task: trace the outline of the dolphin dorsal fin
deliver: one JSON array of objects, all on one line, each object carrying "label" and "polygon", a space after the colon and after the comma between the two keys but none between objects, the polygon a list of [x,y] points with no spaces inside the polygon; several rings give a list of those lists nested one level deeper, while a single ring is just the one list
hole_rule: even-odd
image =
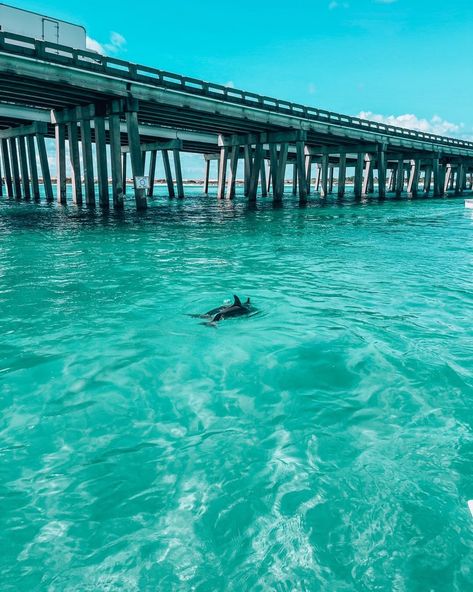
[{"label": "dolphin dorsal fin", "polygon": [[238,296],[236,295],[234,295],[234,304],[235,306],[239,306],[241,307],[242,305],[240,300]]}]

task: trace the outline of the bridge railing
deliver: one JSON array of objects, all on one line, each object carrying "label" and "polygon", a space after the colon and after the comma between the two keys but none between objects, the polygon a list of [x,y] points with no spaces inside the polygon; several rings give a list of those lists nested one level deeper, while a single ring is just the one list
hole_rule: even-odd
[{"label": "bridge railing", "polygon": [[7,32],[0,32],[0,52],[23,55],[33,58],[132,81],[140,82],[160,87],[215,99],[244,106],[248,106],[334,125],[359,129],[405,138],[464,148],[473,149],[473,142],[423,132],[341,114],[299,104],[196,79],[103,55],[89,50],[75,49],[67,46],[39,40]]}]

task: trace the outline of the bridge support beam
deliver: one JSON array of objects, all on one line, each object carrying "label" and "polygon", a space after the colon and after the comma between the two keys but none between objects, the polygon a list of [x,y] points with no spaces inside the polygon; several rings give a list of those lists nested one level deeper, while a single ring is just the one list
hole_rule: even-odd
[{"label": "bridge support beam", "polygon": [[307,203],[307,197],[308,193],[307,188],[307,179],[305,167],[305,160],[304,141],[301,140],[296,142],[296,159],[298,174],[299,196],[299,201],[301,205]]},{"label": "bridge support beam", "polygon": [[175,198],[175,193],[172,173],[170,163],[169,154],[168,150],[162,150],[162,155],[165,175],[168,192],[168,197],[171,199]]},{"label": "bridge support beam", "polygon": [[69,153],[71,168],[72,194],[74,204],[78,205],[82,205],[82,189],[81,170],[79,152],[78,130],[76,121],[72,121],[67,124],[69,147]]},{"label": "bridge support beam", "polygon": [[45,138],[43,134],[37,134],[36,138],[38,147],[38,153],[42,177],[46,200],[48,202],[52,202],[54,199],[49,163],[47,153],[45,142]]},{"label": "bridge support beam", "polygon": [[138,112],[138,102],[130,97],[126,102],[126,120],[132,172],[134,184],[135,198],[136,207],[139,212],[147,209],[146,189],[138,187],[136,183],[136,177],[143,177],[144,169],[144,165],[141,150],[137,110]]},{"label": "bridge support beam", "polygon": [[[123,176],[121,157],[121,141],[120,118],[120,103],[117,101],[112,102],[109,118],[110,155],[110,160],[112,179],[112,200],[114,209],[123,209],[124,205]],[[150,188],[152,193],[154,182],[154,177],[152,181],[150,176]]]},{"label": "bridge support beam", "polygon": [[340,155],[339,165],[338,186],[338,197],[343,198],[345,194],[346,182],[346,153],[342,152]]},{"label": "bridge support beam", "polygon": [[424,183],[424,192],[425,194],[429,194],[431,189],[432,177],[432,167],[429,165],[427,165],[425,170]]},{"label": "bridge support beam", "polygon": [[378,191],[379,199],[383,200],[386,196],[386,146],[382,144],[378,145],[377,154],[378,178]]},{"label": "bridge support beam", "polygon": [[19,167],[17,147],[16,137],[10,137],[9,140],[9,149],[10,155],[11,167],[13,186],[13,197],[18,200],[21,199],[21,187]]},{"label": "bridge support beam", "polygon": [[225,190],[226,178],[227,169],[228,151],[228,147],[225,146],[220,148],[220,155],[218,172],[218,176],[217,199],[224,199]]},{"label": "bridge support beam", "polygon": [[322,157],[320,165],[321,176],[320,193],[320,197],[323,198],[327,197],[328,191],[328,181],[329,157],[328,153],[325,149],[322,154]]},{"label": "bridge support beam", "polygon": [[441,188],[440,162],[438,157],[432,159],[432,170],[433,174],[434,186],[433,197],[441,197],[442,193]]},{"label": "bridge support beam", "polygon": [[35,142],[34,135],[30,135],[26,137],[27,145],[28,157],[33,198],[36,202],[40,202],[40,192],[38,172],[36,155]]},{"label": "bridge support beam", "polygon": [[29,179],[28,163],[27,156],[25,137],[20,135],[17,139],[19,152],[19,159],[21,179],[22,190],[23,196],[25,200],[31,200],[31,195]]},{"label": "bridge support beam", "polygon": [[13,188],[12,175],[9,154],[8,139],[1,139],[2,164],[3,172],[5,179],[5,183],[6,193],[8,197],[14,197]]},{"label": "bridge support beam", "polygon": [[413,197],[418,197],[418,192],[420,173],[420,159],[415,159],[410,161],[410,168],[408,186],[407,190],[409,194]]},{"label": "bridge support beam", "polygon": [[404,177],[405,173],[404,168],[404,160],[402,156],[398,161],[395,176],[396,181],[395,188],[395,193],[396,197],[400,198],[404,188]]},{"label": "bridge support beam", "polygon": [[257,143],[254,152],[253,163],[252,163],[250,180],[248,198],[250,202],[255,202],[257,194],[259,177],[260,177],[261,170],[262,164],[264,167],[263,152],[263,146],[261,143]]},{"label": "bridge support beam", "polygon": [[367,154],[365,158],[365,165],[362,191],[363,195],[367,195],[370,190],[370,184],[372,180],[373,174],[373,157],[371,154]]},{"label": "bridge support beam", "polygon": [[362,194],[363,186],[362,188],[363,182],[363,171],[365,154],[360,152],[357,156],[357,161],[355,167],[354,190],[354,194],[357,199],[361,198]]},{"label": "bridge support beam", "polygon": [[457,177],[455,187],[455,195],[460,195],[463,193],[464,185],[464,166],[462,162],[458,163],[457,172]]},{"label": "bridge support beam", "polygon": [[204,180],[203,193],[207,196],[209,192],[209,188],[210,168],[210,160],[205,160],[204,163]]},{"label": "bridge support beam", "polygon": [[230,150],[230,159],[229,176],[226,191],[226,198],[230,200],[234,199],[235,196],[236,180],[238,162],[239,148],[241,148],[237,145],[233,145]]},{"label": "bridge support beam", "polygon": [[[250,153],[252,149],[249,145],[245,145],[244,148],[244,193],[245,197],[248,197],[250,181],[251,177],[251,167],[252,163],[251,162],[252,158]],[[265,167],[263,165],[262,169]]]},{"label": "bridge support beam", "polygon": [[268,183],[266,167],[266,163],[264,159],[263,159],[261,163],[261,170],[260,174],[261,180],[261,193],[262,197],[267,197],[268,195]]},{"label": "bridge support beam", "polygon": [[94,207],[96,202],[95,195],[94,169],[93,162],[92,139],[90,118],[87,117],[89,108],[85,107],[79,107],[77,110],[77,115],[79,119],[81,135],[82,161],[84,174],[84,179],[85,197],[86,205],[90,207]]}]

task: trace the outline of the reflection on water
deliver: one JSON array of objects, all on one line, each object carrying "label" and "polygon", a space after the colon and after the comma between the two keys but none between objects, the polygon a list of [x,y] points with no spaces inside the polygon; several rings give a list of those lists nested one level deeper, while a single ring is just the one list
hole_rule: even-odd
[{"label": "reflection on water", "polygon": [[[460,200],[433,200],[310,203],[302,208],[291,197],[278,209],[267,199],[250,208],[241,196],[231,203],[197,195],[182,201],[153,200],[147,213],[119,212],[4,203],[0,207],[1,412],[0,569],[3,590],[289,590],[468,590],[473,586],[472,525],[466,501],[473,497],[472,312],[472,251],[473,221]],[[213,330],[186,315],[215,307],[234,294],[250,298],[261,313],[253,317],[224,321]]]}]

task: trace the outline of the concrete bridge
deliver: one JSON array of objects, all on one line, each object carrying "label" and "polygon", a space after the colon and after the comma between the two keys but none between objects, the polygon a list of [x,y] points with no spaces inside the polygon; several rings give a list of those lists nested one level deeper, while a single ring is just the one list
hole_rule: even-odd
[{"label": "concrete bridge", "polygon": [[[17,199],[40,199],[40,183],[44,184],[45,199],[66,203],[66,178],[71,177],[74,204],[96,205],[95,178],[98,184],[98,199],[100,207],[123,207],[128,171],[135,180],[134,194],[137,209],[146,209],[148,196],[152,196],[158,152],[162,155],[169,197],[184,197],[180,155],[182,151],[202,154],[204,166],[204,192],[208,193],[210,161],[218,160],[218,198],[234,197],[238,162],[244,162],[244,191],[249,201],[271,192],[275,202],[283,198],[287,168],[292,166],[292,190],[304,204],[312,191],[318,191],[323,199],[335,188],[340,199],[345,195],[347,170],[354,170],[354,192],[356,197],[376,192],[381,200],[390,192],[398,196],[405,192],[412,196],[458,194],[472,188],[473,168],[473,143],[382,124],[234,89],[81,50],[0,31],[0,97],[1,193]],[[55,139],[57,190],[54,198],[45,140],[48,136]],[[149,188],[140,186],[136,179],[149,175]]]}]

